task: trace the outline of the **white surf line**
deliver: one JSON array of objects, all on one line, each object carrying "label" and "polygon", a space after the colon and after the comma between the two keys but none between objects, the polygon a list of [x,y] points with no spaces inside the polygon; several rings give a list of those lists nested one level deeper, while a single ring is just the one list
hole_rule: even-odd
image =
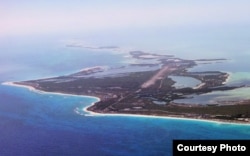
[{"label": "white surf line", "polygon": [[83,111],[89,114],[84,114],[84,116],[109,116],[116,117],[114,116],[127,117],[138,117],[147,118],[166,119],[178,120],[191,121],[207,122],[211,123],[232,125],[249,126],[250,126],[250,124],[239,123],[231,122],[227,122],[211,120],[199,119],[185,118],[177,117],[163,116],[147,115],[129,114],[107,114],[109,113],[105,114],[99,113],[87,110],[87,108],[91,107],[92,106],[97,102],[100,101],[100,98],[93,96],[78,95],[72,94],[61,93],[53,92],[47,92],[35,89],[34,87],[24,85],[16,84],[12,82],[5,82],[1,84],[4,85],[12,86],[16,87],[20,87],[28,89],[31,91],[36,92],[40,94],[50,94],[59,95],[74,96],[85,97],[94,98],[98,101],[92,103],[89,105],[83,108]]}]

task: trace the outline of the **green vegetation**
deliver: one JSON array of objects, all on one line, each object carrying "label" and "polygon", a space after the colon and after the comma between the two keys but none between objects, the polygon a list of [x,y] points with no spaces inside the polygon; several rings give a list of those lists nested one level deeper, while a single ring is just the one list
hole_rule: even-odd
[{"label": "green vegetation", "polygon": [[[81,95],[87,95],[99,97],[101,100],[94,105],[88,108],[88,110],[101,113],[114,113],[137,114],[181,117],[190,118],[213,119],[217,119],[227,121],[232,121],[249,122],[250,114],[250,102],[240,103],[231,103],[231,105],[216,104],[212,105],[182,104],[177,104],[173,102],[176,99],[185,99],[187,95],[198,94],[202,94],[218,90],[229,90],[237,88],[223,85],[229,74],[217,71],[201,72],[187,72],[186,69],[195,65],[195,61],[187,60],[175,59],[170,56],[158,55],[150,54],[151,56],[158,57],[163,68],[153,71],[133,72],[120,75],[107,75],[100,77],[91,76],[91,73],[104,72],[100,67],[93,68],[66,76],[20,82],[15,82],[19,84],[31,86],[37,89],[49,92],[54,92],[67,93]],[[178,89],[173,87],[174,81],[167,76],[171,75],[186,76],[195,78],[201,81],[203,85],[195,88],[191,88],[187,87]],[[141,59],[141,55],[147,55],[147,53],[136,51],[131,53],[136,59]],[[172,59],[168,59],[169,56]]]}]

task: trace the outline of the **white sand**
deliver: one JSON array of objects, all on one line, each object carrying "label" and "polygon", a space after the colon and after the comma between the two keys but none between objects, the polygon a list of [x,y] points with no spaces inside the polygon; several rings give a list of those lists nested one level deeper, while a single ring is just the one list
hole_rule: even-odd
[{"label": "white sand", "polygon": [[222,83],[225,84],[226,84],[230,81],[232,73],[230,72],[226,72],[228,75],[227,79]]},{"label": "white sand", "polygon": [[87,108],[93,106],[96,102],[100,101],[100,98],[92,96],[78,95],[62,93],[52,92],[47,92],[38,90],[33,87],[29,86],[16,84],[12,82],[5,82],[1,84],[3,85],[7,85],[17,87],[21,87],[29,89],[31,91],[33,91],[42,94],[54,94],[58,95],[75,96],[79,96],[84,97],[95,98],[97,101],[88,106],[84,107],[83,110],[84,112],[89,113],[84,115],[87,116],[112,116],[133,117],[153,118],[162,119],[171,119],[178,120],[195,121],[206,122],[220,124],[224,124],[239,125],[250,126],[250,124],[239,123],[231,122],[226,122],[214,120],[197,119],[187,118],[176,117],[162,116],[146,115],[128,114],[103,114],[90,111],[87,110]]},{"label": "white sand", "polygon": [[30,86],[24,85],[16,84],[12,82],[5,82],[1,84],[4,85],[12,86],[16,87],[20,87],[29,89],[31,91],[41,94],[52,94],[57,95],[72,96],[76,96],[87,97],[96,99],[98,101],[101,99],[99,98],[94,96],[80,95],[71,94],[67,93],[51,92],[47,92],[35,89],[35,88]]},{"label": "white sand", "polygon": [[184,118],[178,117],[162,116],[146,115],[130,114],[105,114],[93,112],[92,111],[88,111],[87,108],[93,106],[94,104],[93,102],[92,104],[83,108],[83,111],[87,112],[89,114],[85,114],[85,116],[97,116],[95,117],[102,116],[112,116],[116,117],[114,116],[127,117],[134,117],[149,118],[164,119],[179,120],[194,121],[205,122],[218,124],[222,125],[221,124],[225,125],[223,124],[232,125],[239,125],[250,126],[250,124],[239,123],[231,122],[225,122],[217,120],[210,120],[200,119]]}]

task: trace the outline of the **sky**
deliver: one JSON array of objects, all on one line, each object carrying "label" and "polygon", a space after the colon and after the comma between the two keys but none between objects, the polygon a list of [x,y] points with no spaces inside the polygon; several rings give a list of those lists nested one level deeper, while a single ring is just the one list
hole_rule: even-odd
[{"label": "sky", "polygon": [[4,36],[15,35],[45,34],[68,33],[74,33],[78,32],[85,33],[92,33],[116,31],[129,31],[131,32],[139,30],[151,31],[154,30],[172,30],[188,28],[198,29],[203,28],[207,28],[233,27],[249,26],[250,22],[250,1],[244,0],[209,0],[184,0],[180,1],[168,0],[128,0],[124,1],[110,0],[42,0],[24,0],[20,1],[16,0],[0,0],[0,35]]},{"label": "sky", "polygon": [[[199,58],[231,58],[235,57],[234,55],[250,56],[250,0],[148,0],[64,0],[0,0],[0,53],[3,59],[3,55],[8,55],[12,57],[14,53],[30,53],[26,50],[31,45],[43,52],[49,44],[52,47],[64,47],[70,43],[74,43],[86,46],[100,47],[101,46],[117,46],[128,51],[127,49],[147,51],[147,52],[171,54],[181,58]],[[11,51],[12,47],[15,50]]]}]

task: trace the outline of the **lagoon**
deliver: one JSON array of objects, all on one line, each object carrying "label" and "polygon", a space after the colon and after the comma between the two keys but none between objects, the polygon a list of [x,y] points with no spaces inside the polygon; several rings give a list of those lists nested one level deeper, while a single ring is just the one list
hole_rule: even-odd
[{"label": "lagoon", "polygon": [[[172,139],[250,139],[250,126],[233,124],[180,119],[124,116],[90,116],[82,109],[96,101],[95,98],[49,94],[42,94],[30,91],[24,88],[0,85],[0,116],[1,122],[0,130],[2,133],[0,140],[1,155],[45,155],[109,155],[172,155]],[[107,65],[111,67],[121,66],[127,61],[123,54],[106,51],[104,53],[81,48],[73,49],[66,47],[58,42],[40,42],[30,41],[20,46],[8,46],[2,47],[1,51],[8,50],[10,53],[1,53],[1,66],[5,68],[0,71],[1,75],[0,82],[11,81],[16,81],[48,77],[72,73],[84,68],[99,65]],[[79,113],[74,112],[76,109],[83,110]],[[190,86],[197,84],[193,83]]]},{"label": "lagoon", "polygon": [[200,83],[201,85],[201,81],[197,79],[191,77],[183,76],[169,76],[169,78],[171,78],[174,82],[175,80],[175,84],[173,86],[178,89],[183,88],[193,88],[199,85]]}]

